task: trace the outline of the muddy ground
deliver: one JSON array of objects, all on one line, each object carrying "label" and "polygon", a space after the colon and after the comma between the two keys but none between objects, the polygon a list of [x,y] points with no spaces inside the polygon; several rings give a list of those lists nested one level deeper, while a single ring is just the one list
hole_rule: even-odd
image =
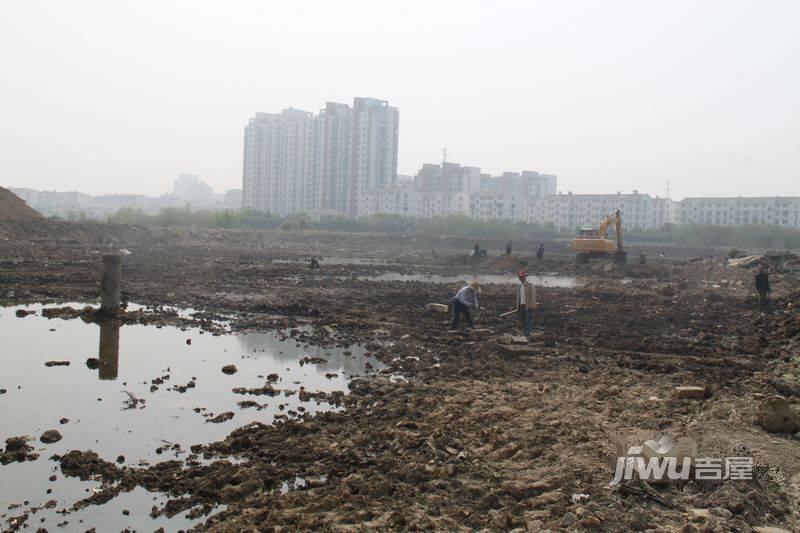
[{"label": "muddy ground", "polygon": [[[757,313],[751,271],[724,266],[723,250],[646,246],[648,264],[611,267],[602,262],[576,266],[564,243],[548,243],[544,262],[531,258],[536,242],[518,243],[513,259],[495,258],[505,243],[483,240],[490,259],[476,266],[465,262],[473,241],[462,239],[315,232],[182,230],[62,224],[0,240],[0,304],[97,300],[101,253],[124,249],[123,296],[132,302],[204,309],[209,331],[220,314],[233,318],[233,329],[268,329],[311,323],[316,343],[365,343],[391,368],[380,375],[353,381],[342,411],[309,418],[240,428],[223,441],[191,450],[211,463],[168,461],[146,468],[121,466],[88,450],[77,450],[57,459],[65,476],[101,477],[109,487],[77,505],[98,504],[136,486],[169,493],[173,500],[153,513],[205,513],[221,502],[229,505],[196,529],[219,531],[260,531],[308,529],[566,530],[751,531],[764,525],[799,531],[800,438],[792,433],[770,433],[755,422],[760,403],[767,397],[779,393],[798,411],[800,354],[798,276],[773,275],[772,313]],[[636,432],[694,437],[703,457],[752,456],[758,468],[753,481],[692,481],[648,488],[636,483],[610,488],[616,458],[611,436]],[[520,334],[514,319],[497,317],[514,306],[513,286],[484,285],[474,332],[448,333],[448,316],[424,310],[428,302],[447,303],[458,285],[420,282],[370,282],[357,276],[383,273],[492,274],[516,271],[522,265],[530,272],[575,277],[574,288],[540,288],[533,342],[509,347],[504,334]],[[179,325],[180,319],[168,313],[134,313],[121,320]],[[677,399],[675,386],[707,386],[704,399]],[[331,257],[381,260],[365,264],[325,264]],[[277,490],[286,480],[303,477],[305,485],[286,492]],[[304,263],[313,256],[321,259],[321,268],[312,270]]]}]

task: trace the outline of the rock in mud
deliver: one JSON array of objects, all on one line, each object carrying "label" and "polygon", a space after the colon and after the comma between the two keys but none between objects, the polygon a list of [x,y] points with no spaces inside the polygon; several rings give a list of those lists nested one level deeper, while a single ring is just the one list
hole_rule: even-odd
[{"label": "rock in mud", "polygon": [[227,411],[229,412],[224,412],[212,418],[206,420],[207,423],[213,423],[218,424],[230,420],[235,416],[233,412]]},{"label": "rock in mud", "polygon": [[226,365],[221,368],[222,373],[229,375],[235,374],[238,370],[236,366],[232,364],[228,364],[230,365]]},{"label": "rock in mud", "polygon": [[267,383],[262,387],[256,388],[252,388],[238,387],[231,390],[236,394],[265,395],[272,397],[276,396],[280,391],[272,387],[271,384]]},{"label": "rock in mud", "polygon": [[94,479],[99,476],[106,480],[113,480],[118,478],[120,471],[117,466],[100,458],[96,452],[90,451],[85,451],[73,450],[62,456],[54,456],[53,459],[59,462],[63,473],[68,476],[76,477],[82,480]]},{"label": "rock in mud", "polygon": [[800,382],[790,376],[783,376],[783,377],[772,380],[772,384],[777,392],[781,395],[786,396],[796,396],[800,397]]},{"label": "rock in mud", "polygon": [[63,366],[69,366],[71,362],[67,361],[48,361],[44,363],[46,367]]},{"label": "rock in mud", "polygon": [[13,462],[32,461],[38,458],[38,454],[31,453],[34,448],[28,444],[29,438],[26,436],[8,437],[5,442],[6,446],[5,450],[0,455],[0,464],[5,465]]},{"label": "rock in mud", "polygon": [[765,399],[759,406],[756,416],[756,420],[757,424],[766,430],[775,433],[794,433],[800,430],[800,416],[792,410],[784,397],[780,396],[772,396]]},{"label": "rock in mud", "polygon": [[50,444],[58,442],[62,439],[62,435],[56,430],[51,429],[44,432],[40,437],[40,441],[46,444]]},{"label": "rock in mud", "polygon": [[702,387],[694,386],[677,386],[674,390],[675,396],[680,399],[702,400],[706,399],[706,388]]},{"label": "rock in mud", "polygon": [[225,503],[229,503],[242,500],[251,494],[262,489],[264,483],[259,479],[251,479],[237,485],[225,485],[220,491],[221,500]]}]

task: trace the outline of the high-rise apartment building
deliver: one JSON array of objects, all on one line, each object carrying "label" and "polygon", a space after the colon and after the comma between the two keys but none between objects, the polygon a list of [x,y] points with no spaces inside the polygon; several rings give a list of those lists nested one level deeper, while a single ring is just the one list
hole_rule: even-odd
[{"label": "high-rise apartment building", "polygon": [[415,177],[415,187],[422,192],[449,192],[453,193],[464,192],[471,194],[480,190],[481,186],[481,175],[480,168],[475,167],[463,166],[457,163],[445,162],[441,164],[424,164]]},{"label": "high-rise apartment building", "polygon": [[371,98],[355,98],[352,108],[346,104],[330,103],[316,116],[304,111],[288,109],[279,114],[257,113],[244,129],[243,204],[245,209],[282,215],[304,212],[358,214],[359,193],[371,189],[395,186],[397,177],[398,110],[384,101]]}]

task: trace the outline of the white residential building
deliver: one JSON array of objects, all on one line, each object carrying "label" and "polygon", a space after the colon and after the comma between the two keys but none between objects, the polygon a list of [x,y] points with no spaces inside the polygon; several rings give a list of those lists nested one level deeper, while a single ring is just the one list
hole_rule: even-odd
[{"label": "white residential building", "polygon": [[279,114],[257,113],[245,127],[243,166],[243,205],[245,209],[282,215],[304,212],[349,214],[354,216],[359,213],[359,194],[367,190],[392,187],[396,184],[399,116],[398,110],[384,101],[371,98],[355,98],[353,108],[345,104],[330,103],[316,116],[305,111],[286,109]]},{"label": "white residential building", "polygon": [[470,196],[466,191],[454,192],[438,191],[432,192],[420,193],[419,199],[418,216],[423,218],[427,218],[447,216],[460,214],[469,216]]},{"label": "white residential building", "polygon": [[572,230],[584,227],[596,227],[601,219],[617,209],[621,209],[624,226],[631,229],[652,229],[657,228],[670,221],[671,201],[666,199],[654,198],[634,190],[632,194],[558,194],[532,200],[528,206],[527,220],[532,223],[549,224],[561,229]]},{"label": "white residential building", "polygon": [[380,214],[397,214],[411,217],[415,217],[419,216],[420,193],[412,187],[404,186],[399,187],[390,187],[374,189],[362,192],[359,199],[360,216],[370,216]]},{"label": "white residential building", "polygon": [[677,222],[682,224],[691,223],[721,225],[725,226],[755,224],[764,224],[800,228],[800,197],[738,197],[704,198],[686,198],[679,202],[677,209]]},{"label": "white residential building", "polygon": [[485,190],[480,192],[475,193],[470,196],[470,213],[473,218],[482,219],[495,219],[517,221],[525,220],[528,213],[528,207],[529,199],[515,190]]}]

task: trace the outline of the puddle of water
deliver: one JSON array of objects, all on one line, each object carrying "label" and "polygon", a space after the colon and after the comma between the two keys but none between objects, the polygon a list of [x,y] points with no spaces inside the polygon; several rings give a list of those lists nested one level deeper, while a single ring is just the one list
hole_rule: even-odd
[{"label": "puddle of water", "polygon": [[[185,457],[190,445],[212,442],[224,438],[235,428],[256,421],[270,424],[278,414],[304,409],[310,413],[333,408],[328,403],[300,402],[297,395],[258,396],[233,394],[233,387],[262,387],[271,372],[281,376],[272,386],[279,389],[332,392],[346,389],[352,374],[365,374],[367,362],[377,370],[384,368],[376,359],[366,357],[364,347],[328,348],[299,345],[293,338],[282,339],[279,333],[256,333],[214,336],[194,330],[138,325],[122,326],[87,324],[79,320],[46,319],[40,315],[42,306],[0,307],[0,388],[8,391],[0,396],[0,443],[10,436],[30,435],[39,460],[0,466],[0,515],[2,523],[32,507],[56,499],[56,507],[41,510],[31,517],[29,524],[50,528],[67,519],[71,529],[82,517],[81,531],[97,525],[98,530],[153,529],[163,526],[170,531],[189,526],[181,514],[167,524],[148,517],[154,500],[164,497],[142,490],[66,516],[55,513],[88,496],[97,483],[64,478],[50,456],[74,450],[93,450],[110,462],[123,454],[128,465]],[[37,438],[47,429],[57,429],[64,438],[56,444],[44,445]],[[235,413],[233,419],[219,424],[207,423],[204,414],[219,414],[228,411]],[[145,402],[143,408],[123,409],[128,391]],[[250,399],[266,407],[241,409],[236,402]],[[324,357],[325,363],[299,364],[303,356]],[[100,357],[100,367],[91,370],[84,362],[90,357]],[[44,367],[46,361],[70,361],[70,366]],[[225,376],[220,368],[233,363],[239,371]],[[171,443],[180,443],[183,451],[157,450]],[[17,319],[15,311],[21,308],[38,313]],[[151,393],[151,380],[170,376]],[[195,382],[184,394],[169,388]],[[28,500],[31,504],[11,511],[8,507]],[[47,480],[53,473],[59,478],[54,483]],[[129,509],[130,516],[122,516],[121,509]]]},{"label": "puddle of water", "polygon": [[[472,276],[463,274],[459,275],[417,274],[404,274],[397,272],[387,272],[382,274],[373,275],[357,276],[357,279],[365,281],[397,281],[401,282],[410,281],[433,283],[465,283],[469,280],[476,279],[484,284],[518,284],[519,280],[516,275],[476,275]],[[527,279],[536,286],[547,287],[570,288],[575,287],[579,284],[577,278],[556,275],[548,276],[539,276],[529,275]]]}]

